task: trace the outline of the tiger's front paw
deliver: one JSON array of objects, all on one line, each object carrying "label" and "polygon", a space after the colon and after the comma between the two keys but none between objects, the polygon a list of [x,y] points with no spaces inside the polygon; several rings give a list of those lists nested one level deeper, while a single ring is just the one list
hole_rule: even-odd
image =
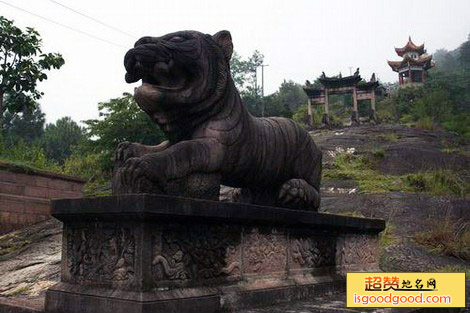
[{"label": "tiger's front paw", "polygon": [[320,197],[318,193],[315,188],[302,179],[291,179],[282,185],[278,197],[278,201],[281,206],[296,209],[301,209],[312,210],[317,211],[320,204]]},{"label": "tiger's front paw", "polygon": [[159,193],[154,191],[162,189],[159,187],[161,183],[152,175],[152,171],[149,163],[142,159],[137,157],[133,157],[126,160],[124,164],[118,171],[118,176],[120,184],[121,194],[123,190],[127,193]]},{"label": "tiger's front paw", "polygon": [[116,162],[120,162],[118,163],[124,164],[128,159],[142,156],[144,153],[144,146],[138,143],[134,143],[126,141],[125,142],[121,142],[118,146],[115,153],[114,160]]}]

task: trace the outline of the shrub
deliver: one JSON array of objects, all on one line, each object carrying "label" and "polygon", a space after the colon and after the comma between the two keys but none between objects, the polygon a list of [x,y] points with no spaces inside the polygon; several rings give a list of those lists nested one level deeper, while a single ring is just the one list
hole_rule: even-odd
[{"label": "shrub", "polygon": [[36,143],[28,144],[22,140],[20,140],[16,143],[12,145],[5,145],[0,137],[0,160],[4,162],[27,166],[32,168],[61,173],[61,168],[57,164],[52,161],[47,159],[45,155],[44,150]]},{"label": "shrub", "polygon": [[410,109],[410,112],[415,121],[425,117],[430,118],[434,121],[439,122],[448,119],[451,115],[452,105],[448,92],[444,90],[440,89],[441,90],[430,91],[432,92],[427,91],[422,97],[414,102]]},{"label": "shrub", "polygon": [[343,125],[343,118],[335,113],[330,113],[329,115],[330,125],[333,127],[342,127]]},{"label": "shrub", "polygon": [[[292,117],[292,119],[304,127],[307,123],[308,119],[308,110],[307,105],[302,105],[298,106]],[[322,106],[312,106],[313,121],[314,127],[319,127],[322,123],[322,119],[323,113],[324,111]]]},{"label": "shrub", "polygon": [[470,280],[470,267],[466,267],[462,265],[447,265],[445,266],[444,266],[434,269],[434,272],[441,273],[465,273],[466,280]]},{"label": "shrub", "polygon": [[374,139],[378,140],[379,141],[396,142],[398,141],[399,137],[394,133],[386,133],[374,137]]},{"label": "shrub", "polygon": [[83,178],[89,180],[95,177],[102,175],[102,171],[99,162],[100,154],[95,154],[81,155],[77,153],[73,153],[65,162],[64,167],[64,173],[69,175]]},{"label": "shrub", "polygon": [[87,182],[84,188],[84,193],[89,196],[105,195],[109,195],[110,191],[109,187],[111,178],[109,173],[103,171],[100,159],[101,159],[101,155],[97,154],[88,154],[84,156],[75,151],[65,162],[64,167],[64,173],[70,175],[83,178],[88,181]]},{"label": "shrub", "polygon": [[468,223],[461,220],[455,220],[446,214],[446,218],[431,222],[428,230],[416,233],[414,236],[416,242],[436,253],[450,256],[463,259],[470,260],[470,226]]},{"label": "shrub", "polygon": [[298,106],[292,117],[292,119],[304,127],[306,126],[307,122],[308,114],[308,110],[306,105],[302,105]]},{"label": "shrub", "polygon": [[376,158],[379,159],[383,159],[385,156],[385,152],[384,148],[380,147],[375,147],[371,150],[371,154]]},{"label": "shrub", "polygon": [[424,117],[419,118],[414,125],[415,127],[426,130],[433,130],[434,128],[434,122],[433,118],[428,116],[424,116]]},{"label": "shrub", "polygon": [[452,117],[442,123],[442,126],[443,124],[445,130],[455,132],[465,137],[470,139],[470,113],[464,114],[466,113],[461,112],[461,113],[453,115]]},{"label": "shrub", "polygon": [[399,120],[401,123],[411,125],[413,122],[413,117],[409,114],[403,114],[400,118]]},{"label": "shrub", "polygon": [[397,119],[397,113],[396,108],[391,98],[389,97],[377,102],[376,107],[376,113],[378,118],[381,122],[388,123],[392,123],[396,121]]},{"label": "shrub", "polygon": [[427,192],[437,195],[444,195],[448,194],[460,196],[464,196],[468,193],[470,188],[468,183],[464,181],[460,175],[450,170],[435,170],[437,171],[432,171],[410,174],[404,176],[404,180],[408,186],[416,191]]}]

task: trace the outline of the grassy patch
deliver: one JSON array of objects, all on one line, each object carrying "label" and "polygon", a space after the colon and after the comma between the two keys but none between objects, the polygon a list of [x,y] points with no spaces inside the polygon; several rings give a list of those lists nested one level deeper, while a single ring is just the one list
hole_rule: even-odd
[{"label": "grassy patch", "polygon": [[460,153],[460,149],[459,148],[455,148],[445,147],[446,148],[442,148],[441,151],[448,154],[456,154]]},{"label": "grassy patch", "polygon": [[386,224],[386,229],[379,234],[379,243],[380,247],[379,251],[379,260],[380,268],[385,271],[394,271],[396,270],[395,266],[395,262],[391,256],[387,249],[395,244],[399,242],[399,237],[394,233],[396,228],[389,220]]},{"label": "grassy patch", "polygon": [[374,147],[373,149],[372,147],[371,153],[375,158],[379,159],[383,159],[385,156],[385,151],[383,147]]},{"label": "grassy patch", "polygon": [[19,295],[25,295],[29,293],[30,287],[28,286],[24,286],[15,288],[10,291],[5,292],[4,295],[7,297],[13,297]]},{"label": "grassy patch", "polygon": [[465,196],[470,193],[470,183],[466,182],[458,173],[448,170],[439,170],[416,173],[399,176],[382,174],[373,169],[373,162],[370,157],[379,158],[384,154],[381,150],[373,151],[368,155],[358,155],[345,149],[340,152],[334,154],[334,163],[329,167],[323,169],[323,177],[327,179],[351,179],[357,182],[359,186],[359,193],[377,193],[400,192],[424,192],[439,196],[444,195]]},{"label": "grassy patch", "polygon": [[387,133],[379,135],[373,137],[373,139],[377,140],[378,141],[397,142],[399,138],[395,133],[394,133]]},{"label": "grassy patch", "polygon": [[424,117],[419,118],[416,122],[414,126],[417,128],[423,129],[426,130],[433,130],[434,128],[434,122],[433,118],[428,116],[424,116]]},{"label": "grassy patch", "polygon": [[330,168],[326,168],[322,171],[325,178],[342,179],[353,179],[359,184],[359,193],[381,193],[405,191],[412,191],[398,176],[384,175],[372,169],[372,163],[366,155],[359,155],[344,152],[336,154],[334,165]]},{"label": "grassy patch", "polygon": [[454,147],[444,147],[440,149],[443,153],[452,154],[454,154],[466,157],[470,157],[470,150],[464,150],[460,148]]},{"label": "grassy patch", "polygon": [[49,164],[45,166],[38,166],[32,162],[7,159],[0,156],[0,164],[1,162],[0,168],[9,171],[18,173],[31,174],[37,173],[39,171],[45,171],[53,173],[62,174],[63,173],[59,166],[53,164]]},{"label": "grassy patch", "polygon": [[428,228],[428,230],[416,233],[414,236],[415,241],[429,250],[435,253],[454,257],[467,260],[470,260],[470,223],[453,219],[447,216],[445,218],[438,221],[433,221]]},{"label": "grassy patch", "polygon": [[0,236],[0,257],[14,252],[18,251],[28,244],[32,242],[31,241],[23,238],[20,238],[17,232],[13,232],[2,236]]},{"label": "grassy patch", "polygon": [[461,153],[459,154],[466,157],[470,157],[470,150],[462,150],[458,153]]},{"label": "grassy patch", "polygon": [[339,212],[335,213],[335,214],[347,216],[354,217],[358,217],[362,218],[366,217],[360,212],[356,211],[341,211],[343,212]]},{"label": "grassy patch", "polygon": [[465,273],[466,279],[466,280],[470,280],[470,268],[462,265],[448,265],[434,269],[433,272],[442,273],[461,273],[461,272]]},{"label": "grassy patch", "polygon": [[397,242],[397,238],[394,234],[394,232],[396,228],[394,225],[387,221],[385,230],[380,233],[379,238],[381,248],[384,248],[389,246]]},{"label": "grassy patch", "polygon": [[458,173],[448,170],[437,170],[404,175],[403,179],[406,183],[408,187],[420,192],[428,192],[437,195],[449,195],[464,196],[469,193],[470,189],[469,183],[462,179],[462,178]]},{"label": "grassy patch", "polygon": [[109,180],[101,179],[100,180],[87,182],[84,187],[83,192],[86,196],[108,196],[112,195],[111,183]]}]

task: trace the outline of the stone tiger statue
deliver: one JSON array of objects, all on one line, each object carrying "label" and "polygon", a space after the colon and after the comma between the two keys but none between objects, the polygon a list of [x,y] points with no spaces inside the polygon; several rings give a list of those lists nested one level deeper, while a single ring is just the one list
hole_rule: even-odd
[{"label": "stone tiger statue", "polygon": [[113,180],[113,190],[114,194],[131,193],[158,193],[218,200],[220,184],[240,188],[239,201],[257,204],[311,210],[317,210],[320,204],[319,186],[321,178],[322,154],[306,131],[290,119],[276,117],[266,118],[257,118],[251,115],[244,106],[232,79],[230,71],[230,61],[233,50],[232,38],[228,31],[221,31],[212,36],[195,31],[182,31],[158,37],[143,37],[125,54],[126,82],[131,83],[142,80],[142,85],[135,89],[135,99],[141,109],[146,112],[165,133],[168,140],[156,146],[125,142],[119,145],[115,155],[115,170]]}]

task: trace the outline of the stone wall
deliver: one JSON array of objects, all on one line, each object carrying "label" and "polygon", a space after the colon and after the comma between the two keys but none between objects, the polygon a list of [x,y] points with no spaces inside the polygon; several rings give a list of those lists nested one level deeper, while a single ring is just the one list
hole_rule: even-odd
[{"label": "stone wall", "polygon": [[82,191],[85,182],[77,178],[35,170],[25,167],[4,163],[0,163],[0,234],[24,227],[50,218],[50,200],[56,198],[73,198],[83,196]]}]

